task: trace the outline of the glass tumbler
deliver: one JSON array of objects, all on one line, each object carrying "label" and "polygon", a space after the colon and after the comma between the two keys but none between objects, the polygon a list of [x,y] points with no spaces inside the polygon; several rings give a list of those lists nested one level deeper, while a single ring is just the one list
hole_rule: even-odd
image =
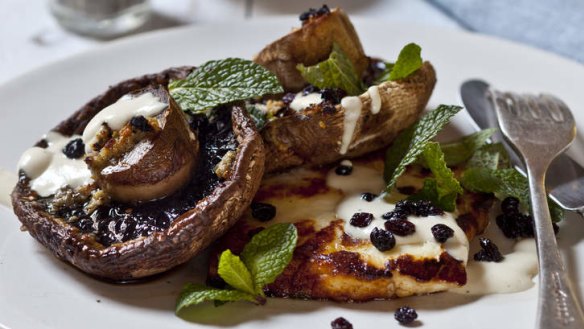
[{"label": "glass tumbler", "polygon": [[67,29],[80,34],[97,37],[112,37],[127,33],[139,27],[145,23],[150,15],[150,4],[148,0],[49,0],[49,6],[52,13],[61,25]]}]

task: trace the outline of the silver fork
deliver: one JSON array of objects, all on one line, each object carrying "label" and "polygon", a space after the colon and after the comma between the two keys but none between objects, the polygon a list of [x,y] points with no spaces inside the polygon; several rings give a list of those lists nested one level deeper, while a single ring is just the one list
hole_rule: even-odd
[{"label": "silver fork", "polygon": [[571,112],[563,102],[551,95],[521,95],[491,91],[491,98],[494,103],[500,127],[504,136],[522,157],[527,170],[539,263],[539,286],[538,309],[535,328],[542,329],[570,328],[579,329],[584,328],[584,315],[572,288],[568,275],[562,262],[556,241],[549,212],[545,187],[545,176],[548,166],[554,158],[565,150],[575,137],[576,133],[575,123]]}]

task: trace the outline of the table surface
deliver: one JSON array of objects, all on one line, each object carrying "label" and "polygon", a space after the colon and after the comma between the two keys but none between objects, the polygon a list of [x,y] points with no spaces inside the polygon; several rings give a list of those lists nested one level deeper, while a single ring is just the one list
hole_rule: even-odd
[{"label": "table surface", "polygon": [[[0,85],[28,71],[75,54],[99,47],[108,42],[77,35],[61,28],[49,12],[47,0],[24,1],[20,0],[1,0],[0,5]],[[250,21],[285,15],[297,15],[308,8],[316,6],[320,2],[302,0],[288,1],[258,0],[151,0],[153,11],[152,19],[133,34],[191,24],[203,24],[232,21]],[[394,22],[404,22],[450,28],[460,28],[457,23],[423,0],[356,0],[326,1],[330,7],[340,6],[353,17],[363,17]]]}]

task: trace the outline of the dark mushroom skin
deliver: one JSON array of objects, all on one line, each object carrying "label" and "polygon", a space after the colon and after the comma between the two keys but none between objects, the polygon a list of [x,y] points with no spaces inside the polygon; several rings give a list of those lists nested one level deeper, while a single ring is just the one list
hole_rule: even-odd
[{"label": "dark mushroom skin", "polygon": [[278,78],[283,87],[289,91],[300,91],[306,83],[295,66],[300,63],[307,65],[314,65],[328,57],[332,49],[334,43],[338,44],[354,65],[356,72],[359,76],[365,71],[369,63],[356,32],[348,17],[341,9],[335,8],[330,13],[311,18],[304,23],[302,27],[295,30],[268,45],[254,57],[254,61],[272,71]]},{"label": "dark mushroom skin", "polygon": [[409,77],[401,80],[384,82],[378,86],[381,103],[380,113],[373,114],[370,110],[371,96],[366,92],[359,96],[362,108],[346,154],[339,153],[344,129],[345,110],[340,104],[335,106],[333,111],[325,110],[322,104],[314,105],[295,113],[290,113],[268,122],[261,132],[265,144],[266,156],[270,161],[266,162],[266,172],[275,172],[302,165],[324,165],[347,158],[354,158],[385,147],[390,144],[401,131],[415,122],[423,111],[432,93],[436,80],[434,68],[429,62],[425,62],[421,68]]},{"label": "dark mushroom skin", "polygon": [[[107,247],[97,242],[92,234],[84,234],[77,228],[47,213],[33,197],[25,179],[19,181],[12,194],[13,209],[26,230],[57,257],[87,273],[99,278],[116,281],[134,280],[166,271],[178,265],[186,262],[220,236],[233,225],[248,206],[257,190],[264,171],[264,152],[262,139],[251,119],[243,108],[234,105],[232,113],[233,130],[238,142],[230,176],[218,185],[209,195],[198,201],[195,206],[172,221],[167,229],[128,241],[115,243]],[[193,69],[188,67],[165,70],[158,74],[147,75],[122,82],[112,87],[105,93],[95,98],[53,130],[65,135],[80,134],[89,121],[95,114],[127,93],[150,86],[166,86],[170,79],[182,79]]]},{"label": "dark mushroom skin", "polygon": [[[346,153],[340,154],[342,136],[344,131],[345,108],[337,104],[332,110],[321,105],[315,105],[295,113],[291,110],[283,116],[269,122],[262,131],[267,154],[266,172],[279,171],[302,165],[323,165],[343,159],[356,157],[387,146],[406,127],[414,123],[426,106],[436,82],[436,75],[432,65],[426,61],[419,70],[405,79],[384,82],[378,85],[378,89],[381,105],[380,112],[375,114],[370,111],[372,99],[369,93],[365,92],[359,96],[362,109]],[[254,57],[254,61],[273,72],[288,92],[298,91],[307,84],[297,69],[297,64],[314,65],[328,57],[335,43],[342,49],[352,63],[358,77],[363,75],[372,60],[365,55],[357,34],[347,15],[340,8],[335,8],[326,13],[309,18],[298,28],[269,44]]]}]

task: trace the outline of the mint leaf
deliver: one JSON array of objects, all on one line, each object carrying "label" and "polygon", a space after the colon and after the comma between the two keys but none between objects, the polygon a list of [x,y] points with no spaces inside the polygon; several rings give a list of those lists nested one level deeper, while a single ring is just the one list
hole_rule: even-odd
[{"label": "mint leaf", "polygon": [[422,154],[427,164],[437,181],[439,189],[443,190],[441,194],[453,192],[459,193],[463,192],[462,188],[454,176],[454,173],[448,168],[442,151],[439,144],[435,142],[429,142],[425,148]]},{"label": "mint leaf", "polygon": [[[461,180],[462,185],[467,189],[471,191],[489,193],[493,193],[500,201],[510,196],[517,198],[525,207],[530,207],[528,179],[516,170],[511,168],[507,169],[494,169],[476,167],[465,170]],[[548,197],[548,202],[550,207],[550,211],[553,221],[556,222],[563,220],[564,216],[563,209]]]},{"label": "mint leaf", "polygon": [[256,292],[264,294],[262,290],[264,286],[273,282],[277,276],[281,274],[291,260],[297,241],[297,231],[294,225],[289,223],[281,223],[273,225],[254,235],[250,242],[245,246],[241,256],[242,260],[250,271],[255,285]]},{"label": "mint leaf", "polygon": [[454,211],[456,205],[455,203],[457,196],[463,192],[462,188],[458,180],[454,177],[454,173],[448,168],[444,159],[444,154],[441,149],[439,144],[435,142],[429,142],[424,149],[422,155],[426,164],[432,172],[434,179],[426,179],[422,190],[411,198],[416,199],[422,199],[429,200],[443,209],[447,211]]},{"label": "mint leaf", "polygon": [[479,148],[468,161],[466,165],[468,167],[478,167],[494,169],[509,168],[510,164],[508,155],[502,143],[495,143],[493,144],[486,144]]},{"label": "mint leaf", "polygon": [[234,290],[228,290],[212,288],[201,285],[197,285],[188,283],[183,288],[180,295],[177,300],[175,311],[177,314],[186,307],[208,301],[230,302],[243,300],[252,302],[257,304],[261,302],[253,295],[245,292]]},{"label": "mint leaf", "polygon": [[494,193],[499,190],[499,184],[501,184],[500,180],[495,176],[492,169],[484,167],[473,167],[465,170],[462,175],[460,182],[465,189],[473,192]]},{"label": "mint leaf", "polygon": [[461,164],[470,159],[478,149],[484,145],[497,129],[492,128],[480,131],[464,137],[457,141],[448,143],[441,143],[440,145],[447,165],[452,166]]},{"label": "mint leaf", "polygon": [[208,61],[196,69],[183,80],[176,80],[169,83],[169,90],[172,97],[184,111],[196,113],[204,111],[225,103],[273,94],[282,93],[283,89],[275,75],[263,67],[248,60],[237,58],[229,58],[221,60]]},{"label": "mint leaf", "polygon": [[350,95],[358,95],[364,92],[365,89],[352,63],[340,47],[334,42],[333,47],[328,59],[321,62],[315,65],[308,67],[298,63],[297,68],[300,73],[307,82],[319,88],[339,88],[344,90]]},{"label": "mint leaf", "polygon": [[238,290],[219,289],[193,284],[186,284],[177,300],[176,313],[186,307],[208,301],[213,301],[217,307],[227,302],[244,300],[263,305],[266,301],[263,291],[264,286],[274,281],[282,272],[291,260],[297,239],[297,231],[294,225],[289,223],[282,223],[273,225],[255,235],[245,247],[241,255],[242,260],[227,249],[220,255],[218,273],[230,286]]},{"label": "mint leaf", "polygon": [[429,200],[435,205],[446,211],[454,211],[456,205],[457,193],[449,193],[440,195],[437,180],[432,178],[426,178],[423,185],[422,189],[412,196],[408,197],[408,199],[413,200]]},{"label": "mint leaf", "polygon": [[423,62],[421,55],[421,47],[414,43],[410,43],[405,46],[400,52],[397,60],[393,66],[389,75],[389,80],[393,81],[405,78],[416,71],[422,66]]},{"label": "mint leaf", "polygon": [[228,249],[223,252],[220,256],[218,268],[218,274],[224,281],[232,287],[238,290],[252,294],[256,293],[251,275],[245,264],[241,261],[240,257],[235,255]]},{"label": "mint leaf", "polygon": [[390,193],[394,186],[399,176],[403,174],[405,167],[415,161],[416,159],[424,150],[429,141],[447,124],[452,117],[463,108],[459,106],[440,105],[439,107],[423,116],[417,123],[403,131],[396,139],[392,145],[387,151],[385,156],[384,177],[387,183],[386,192]]},{"label": "mint leaf", "polygon": [[268,120],[267,113],[259,109],[256,105],[252,104],[246,104],[246,109],[249,114],[253,120],[255,124],[257,129],[260,130],[265,126]]}]

